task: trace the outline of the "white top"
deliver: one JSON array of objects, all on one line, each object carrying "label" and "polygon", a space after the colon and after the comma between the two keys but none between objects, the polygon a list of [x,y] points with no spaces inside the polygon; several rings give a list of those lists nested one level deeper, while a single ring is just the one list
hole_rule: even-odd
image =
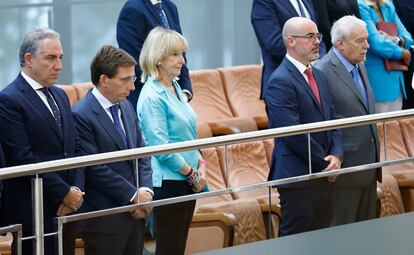
[{"label": "white top", "polygon": [[300,62],[295,59],[288,54],[286,54],[286,58],[296,67],[303,76],[308,83],[309,83],[308,77],[305,73],[306,69],[311,68],[310,64],[308,67],[304,65]]},{"label": "white top", "polygon": [[162,2],[160,1],[162,0],[151,0],[152,4],[154,5]]}]

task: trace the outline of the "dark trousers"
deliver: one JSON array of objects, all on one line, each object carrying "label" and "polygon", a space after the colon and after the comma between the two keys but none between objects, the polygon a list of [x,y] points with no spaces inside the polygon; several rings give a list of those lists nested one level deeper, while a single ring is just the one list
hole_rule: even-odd
[{"label": "dark trousers", "polygon": [[[156,250],[156,255],[171,255],[169,254],[179,255],[184,254],[189,228],[191,224],[196,202],[194,199],[193,201],[189,201],[162,206],[154,208],[155,224]],[[194,193],[186,181],[172,181],[164,180],[161,187],[154,187],[154,200],[158,200],[192,194]]]},{"label": "dark trousers", "polygon": [[85,223],[85,228],[82,232],[85,243],[85,255],[137,255],[142,254],[143,250],[145,224],[145,220],[133,220],[128,213],[122,213],[118,214],[92,219]]},{"label": "dark trousers", "polygon": [[280,236],[284,236],[324,228],[329,226],[333,215],[333,184],[324,179],[310,181],[313,182],[317,181],[319,185],[314,185],[303,188],[277,188],[280,195],[281,213]]}]

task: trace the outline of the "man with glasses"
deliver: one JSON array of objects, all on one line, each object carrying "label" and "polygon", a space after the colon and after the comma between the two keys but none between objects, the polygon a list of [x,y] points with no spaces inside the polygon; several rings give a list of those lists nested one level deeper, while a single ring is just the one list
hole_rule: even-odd
[{"label": "man with glasses", "polygon": [[[325,76],[319,71],[313,68],[310,63],[319,57],[319,45],[322,38],[314,22],[309,19],[300,17],[295,17],[288,20],[283,27],[282,34],[287,53],[279,67],[274,71],[270,77],[265,96],[266,107],[268,112],[270,128],[283,127],[335,119],[335,112]],[[343,154],[341,135],[338,130],[311,133],[309,138],[311,151],[308,151],[308,138],[305,134],[275,139],[272,164],[268,179],[270,180],[281,179],[332,170],[340,168]],[[283,236],[317,229],[329,226],[333,212],[333,206],[332,201],[334,176],[312,180],[281,185],[277,187],[279,191],[282,216],[279,235]]]},{"label": "man with glasses", "polygon": [[[353,16],[345,16],[334,23],[331,31],[333,47],[315,66],[324,72],[328,80],[330,90],[334,100],[337,118],[345,118],[371,114],[375,113],[375,101],[364,63],[369,46],[368,41],[368,34],[365,22]],[[365,171],[338,176],[335,184],[334,213],[332,225],[337,225],[355,222],[375,218],[377,214],[377,196],[376,192],[377,180],[381,180],[381,169],[373,169]],[[349,167],[378,162],[380,158],[380,148],[376,124],[342,129],[344,153],[343,167]]]},{"label": "man with glasses", "polygon": [[[261,86],[261,99],[265,98],[266,88],[270,75],[281,63],[286,53],[286,49],[282,37],[282,30],[283,26],[287,20],[293,17],[305,17],[311,19],[316,23],[316,16],[314,11],[314,7],[311,0],[254,0],[253,2],[251,14],[251,22],[253,27],[261,49],[263,61],[263,66]],[[323,55],[326,51],[323,41],[320,45],[320,54]]]},{"label": "man with glasses", "polygon": [[[93,154],[131,149],[145,146],[136,114],[130,102],[126,100],[130,92],[134,90],[134,82],[136,78],[134,68],[136,63],[132,56],[120,49],[110,46],[104,46],[98,51],[91,64],[91,79],[95,87],[81,100],[73,108],[74,115],[82,146],[86,154]],[[98,165],[90,166],[85,169],[85,203],[83,209],[87,211],[99,210],[151,201],[153,193],[152,188],[152,172],[149,158],[138,159],[138,164],[133,160],[129,160]],[[85,254],[95,254],[99,255],[112,254],[142,254],[144,237],[145,217],[149,214],[150,208],[140,208],[127,213],[122,213],[88,220],[82,224],[82,230],[85,242]]]}]

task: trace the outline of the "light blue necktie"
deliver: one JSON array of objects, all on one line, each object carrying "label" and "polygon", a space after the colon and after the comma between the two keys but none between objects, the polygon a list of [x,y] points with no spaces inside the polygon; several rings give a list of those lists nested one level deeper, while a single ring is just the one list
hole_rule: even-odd
[{"label": "light blue necktie", "polygon": [[110,106],[110,110],[113,120],[114,124],[118,132],[121,137],[124,144],[124,149],[128,149],[127,138],[122,127],[120,122],[120,118],[118,113],[119,105],[117,104]]},{"label": "light blue necktie", "polygon": [[297,1],[300,12],[300,16],[302,17],[306,17],[303,6],[302,5],[301,0],[295,0]]},{"label": "light blue necktie", "polygon": [[162,5],[161,1],[160,3],[155,4],[156,10],[162,22],[162,26],[167,29],[170,29],[170,26],[167,18],[163,8]]},{"label": "light blue necktie", "polygon": [[358,67],[354,67],[351,71],[351,74],[355,83],[355,85],[357,88],[359,92],[363,99],[365,106],[368,107],[368,103],[367,94],[362,80],[358,70]]}]

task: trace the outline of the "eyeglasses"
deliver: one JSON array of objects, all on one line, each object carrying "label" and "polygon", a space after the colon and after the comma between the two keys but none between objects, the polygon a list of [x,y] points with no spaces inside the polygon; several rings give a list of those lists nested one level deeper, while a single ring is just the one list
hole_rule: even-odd
[{"label": "eyeglasses", "polygon": [[301,36],[297,35],[293,35],[290,37],[297,38],[305,38],[309,40],[311,42],[315,42],[317,38],[319,42],[320,41],[321,41],[323,37],[321,33],[311,33]]},{"label": "eyeglasses", "polygon": [[130,82],[134,83],[136,81],[137,77],[135,76],[131,76],[127,77],[116,77],[124,83],[128,83]]}]

